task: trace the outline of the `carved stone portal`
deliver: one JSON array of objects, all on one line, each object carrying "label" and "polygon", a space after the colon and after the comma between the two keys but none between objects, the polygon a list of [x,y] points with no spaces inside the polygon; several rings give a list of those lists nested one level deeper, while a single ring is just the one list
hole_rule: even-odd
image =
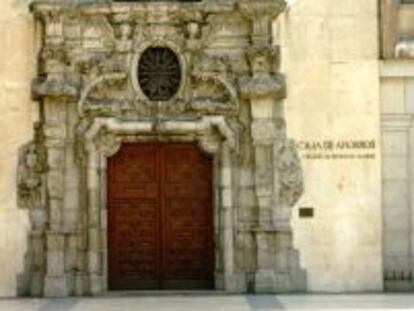
[{"label": "carved stone portal", "polygon": [[25,272],[19,276],[20,295],[43,296],[100,295],[108,291],[106,174],[107,158],[117,153],[123,142],[162,141],[198,141],[199,147],[213,156],[215,235],[216,254],[215,288],[229,292],[248,292],[265,293],[299,291],[306,290],[306,274],[299,266],[299,254],[293,247],[290,219],[291,209],[303,192],[301,164],[294,145],[286,136],[286,125],[282,106],[286,91],[285,79],[279,71],[280,54],[279,47],[272,44],[271,22],[287,7],[283,0],[215,0],[195,2],[135,2],[34,0],[30,8],[42,27],[38,74],[33,83],[33,96],[39,101],[41,116],[34,140],[22,148],[18,172],[18,198],[20,207],[29,209],[32,223]]}]

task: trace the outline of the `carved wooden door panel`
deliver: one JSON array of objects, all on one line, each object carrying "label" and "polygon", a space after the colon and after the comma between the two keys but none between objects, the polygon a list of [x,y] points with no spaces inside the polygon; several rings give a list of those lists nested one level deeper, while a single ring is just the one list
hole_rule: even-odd
[{"label": "carved wooden door panel", "polygon": [[164,143],[147,143],[143,144],[124,144],[120,151],[108,161],[108,273],[109,289],[119,290],[138,289],[186,289],[209,288],[213,287],[214,258],[212,206],[212,168],[211,159],[200,151],[194,144]]},{"label": "carved wooden door panel", "polygon": [[212,170],[211,159],[205,156],[195,145],[187,144],[171,144],[164,146],[162,151],[164,162],[162,169],[163,185],[163,231],[165,243],[163,258],[164,288],[210,288],[213,284],[214,257],[212,223]]}]

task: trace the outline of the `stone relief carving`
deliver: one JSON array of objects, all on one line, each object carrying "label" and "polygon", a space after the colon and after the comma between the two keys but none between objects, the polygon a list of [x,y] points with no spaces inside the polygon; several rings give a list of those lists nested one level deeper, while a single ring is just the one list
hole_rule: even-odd
[{"label": "stone relief carving", "polygon": [[44,187],[45,187],[44,176],[47,168],[46,159],[46,150],[44,144],[44,138],[40,124],[35,124],[35,137],[33,141],[25,145],[20,149],[19,156],[19,162],[17,176],[19,206],[23,208],[42,208],[45,202],[45,198]]},{"label": "stone relief carving", "polygon": [[301,162],[294,141],[290,140],[286,140],[276,147],[275,158],[276,167],[278,171],[280,183],[279,194],[282,203],[290,207],[294,206],[303,193],[303,176]]},{"label": "stone relief carving", "polygon": [[282,99],[286,96],[286,84],[284,76],[277,72],[279,65],[279,49],[268,46],[255,46],[248,49],[246,56],[248,62],[251,70],[251,75],[241,77],[239,82],[242,98],[259,98],[274,97],[275,100]]}]

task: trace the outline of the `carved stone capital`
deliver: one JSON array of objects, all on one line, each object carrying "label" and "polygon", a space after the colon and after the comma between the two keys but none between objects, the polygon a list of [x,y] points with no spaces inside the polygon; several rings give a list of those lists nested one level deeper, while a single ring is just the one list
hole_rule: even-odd
[{"label": "carved stone capital", "polygon": [[65,16],[65,12],[62,7],[55,3],[42,3],[34,2],[31,6],[32,11],[33,11],[35,16],[44,23],[44,28],[45,44],[60,44],[64,42],[63,21]]},{"label": "carved stone capital", "polygon": [[239,9],[249,18],[253,20],[264,17],[275,18],[285,11],[287,7],[285,0],[262,0],[258,1],[244,0],[240,0],[238,3]]},{"label": "carved stone capital", "polygon": [[283,12],[284,12],[287,6],[285,0],[265,0],[261,1],[241,0],[238,4],[240,11],[251,21],[253,30],[252,35],[253,42],[258,43],[270,43],[271,39],[271,32],[272,24],[273,20],[279,16]]}]

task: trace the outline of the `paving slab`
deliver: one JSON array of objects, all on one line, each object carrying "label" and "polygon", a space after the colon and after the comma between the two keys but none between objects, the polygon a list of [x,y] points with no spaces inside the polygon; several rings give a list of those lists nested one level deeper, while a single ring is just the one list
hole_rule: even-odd
[{"label": "paving slab", "polygon": [[126,294],[120,295],[111,295],[103,297],[93,298],[36,299],[22,298],[0,299],[0,311],[260,311],[283,310],[299,310],[303,309],[318,310],[414,310],[414,294],[362,295],[218,295],[206,294],[192,295],[175,293],[170,295],[147,294],[147,296]]}]

